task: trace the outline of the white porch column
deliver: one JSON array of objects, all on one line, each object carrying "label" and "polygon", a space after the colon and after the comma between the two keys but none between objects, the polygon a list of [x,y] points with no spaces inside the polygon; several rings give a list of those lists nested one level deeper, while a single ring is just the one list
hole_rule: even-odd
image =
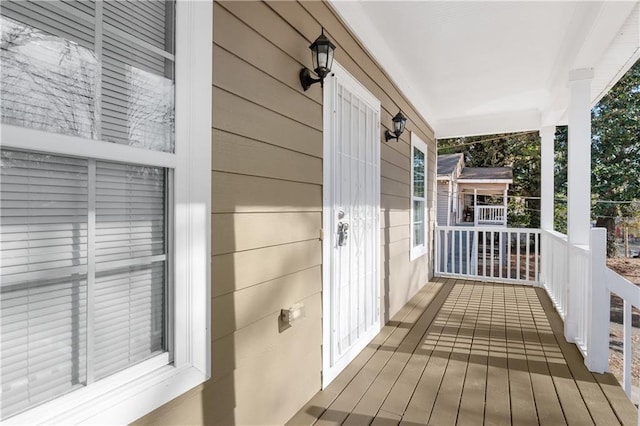
[{"label": "white porch column", "polygon": [[473,212],[474,226],[478,226],[478,217],[477,198],[477,188],[474,188],[474,191]]},{"label": "white porch column", "polygon": [[449,180],[448,185],[448,193],[447,198],[448,196],[447,203],[447,221],[446,225],[451,227],[451,217],[453,209],[452,204],[452,184],[451,180]]},{"label": "white porch column", "polygon": [[508,209],[508,190],[506,187],[503,192],[503,208],[504,206],[503,215],[503,221],[502,225],[506,227],[507,226],[508,214],[507,215]]},{"label": "white porch column", "polygon": [[567,315],[565,321],[565,336],[568,341],[574,342],[578,336],[578,314],[586,308],[580,305],[580,297],[576,292],[580,271],[576,264],[576,258],[572,255],[573,247],[577,245],[590,246],[590,226],[591,164],[591,120],[590,87],[593,76],[593,69],[578,69],[570,72],[569,81],[570,95],[568,113],[568,179],[567,226],[569,257],[569,271],[567,307]]},{"label": "white porch column", "polygon": [[554,154],[555,126],[549,126],[541,129],[539,133],[541,140],[541,208],[540,227],[544,230],[554,230]]}]

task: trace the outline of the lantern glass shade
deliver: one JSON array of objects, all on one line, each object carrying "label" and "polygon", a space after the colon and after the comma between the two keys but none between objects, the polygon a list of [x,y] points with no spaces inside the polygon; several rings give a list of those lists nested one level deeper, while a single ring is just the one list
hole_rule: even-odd
[{"label": "lantern glass shade", "polygon": [[322,33],[310,46],[312,53],[312,60],[315,73],[322,79],[330,72],[333,60],[333,55],[335,47],[327,37]]},{"label": "lantern glass shade", "polygon": [[405,127],[407,119],[402,113],[400,110],[393,118],[392,120],[393,122],[394,133],[398,136],[404,132]]}]

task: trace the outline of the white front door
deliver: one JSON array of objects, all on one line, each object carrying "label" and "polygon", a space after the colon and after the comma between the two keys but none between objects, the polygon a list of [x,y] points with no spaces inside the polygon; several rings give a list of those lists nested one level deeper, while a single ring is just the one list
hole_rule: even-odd
[{"label": "white front door", "polygon": [[324,314],[323,388],[371,341],[380,329],[380,274],[379,270],[380,198],[380,102],[340,66],[334,62],[333,72],[325,79],[324,96],[324,232]]}]

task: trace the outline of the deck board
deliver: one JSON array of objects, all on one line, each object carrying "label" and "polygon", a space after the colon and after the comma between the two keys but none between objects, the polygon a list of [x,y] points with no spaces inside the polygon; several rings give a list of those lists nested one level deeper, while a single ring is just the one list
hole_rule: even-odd
[{"label": "deck board", "polygon": [[563,339],[563,324],[543,290],[531,287],[506,284],[482,283],[450,279],[439,279],[426,285],[392,320],[365,350],[325,390],[320,392],[288,422],[292,425],[332,424],[375,425],[408,425],[538,424],[547,425],[578,424],[637,425],[637,412],[612,375],[589,373],[578,349]]}]

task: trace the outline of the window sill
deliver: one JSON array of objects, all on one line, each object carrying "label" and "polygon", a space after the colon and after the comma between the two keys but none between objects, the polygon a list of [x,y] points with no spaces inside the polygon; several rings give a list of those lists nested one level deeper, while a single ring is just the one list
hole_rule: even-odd
[{"label": "window sill", "polygon": [[[141,373],[142,369],[129,369],[94,384],[90,387],[78,390],[5,420],[3,424],[9,425],[58,424],[129,424],[207,380],[206,375],[194,367],[188,366],[177,368],[171,365],[164,365],[149,372]],[[162,355],[143,363],[147,368],[154,363],[161,362],[166,356]],[[126,383],[119,379],[121,375],[127,377]]]},{"label": "window sill", "polygon": [[427,254],[427,251],[426,246],[421,246],[411,249],[410,254],[410,261],[413,261]]}]

